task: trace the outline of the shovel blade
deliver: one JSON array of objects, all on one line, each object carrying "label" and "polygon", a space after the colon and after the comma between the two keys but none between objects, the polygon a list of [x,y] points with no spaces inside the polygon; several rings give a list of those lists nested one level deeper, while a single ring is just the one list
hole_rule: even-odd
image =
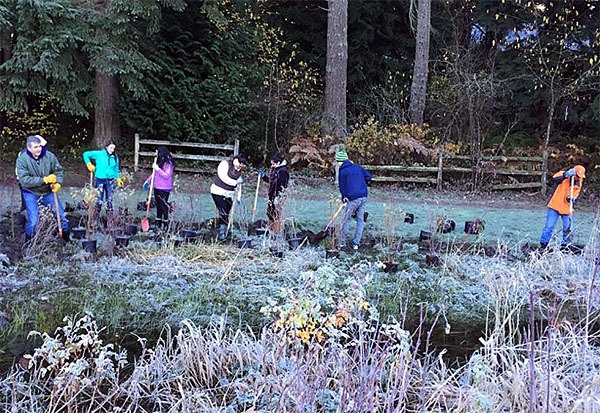
[{"label": "shovel blade", "polygon": [[141,226],[142,232],[147,232],[149,229],[149,222],[148,217],[143,217],[141,221]]}]

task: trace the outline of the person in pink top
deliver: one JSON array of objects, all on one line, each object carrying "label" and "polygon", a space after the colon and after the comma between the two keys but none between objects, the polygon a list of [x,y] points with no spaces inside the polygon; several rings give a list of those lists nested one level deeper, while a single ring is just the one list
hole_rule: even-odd
[{"label": "person in pink top", "polygon": [[[175,164],[172,156],[169,150],[163,146],[159,146],[156,151],[157,162],[152,165],[154,177],[154,182],[153,189],[157,212],[156,223],[158,228],[168,229],[169,220],[169,195],[173,188],[173,176]],[[143,186],[145,190],[149,188],[152,175],[149,175]]]}]

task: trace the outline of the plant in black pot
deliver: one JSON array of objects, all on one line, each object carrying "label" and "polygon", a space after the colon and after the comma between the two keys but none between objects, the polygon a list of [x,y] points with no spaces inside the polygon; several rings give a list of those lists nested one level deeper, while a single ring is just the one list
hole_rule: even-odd
[{"label": "plant in black pot", "polygon": [[397,253],[402,250],[402,238],[397,235],[397,224],[399,221],[399,217],[403,216],[402,211],[395,211],[391,206],[385,206],[384,215],[383,229],[381,241],[381,250],[383,255],[382,260],[382,268],[384,272],[395,272],[398,268]]},{"label": "plant in black pot", "polygon": [[98,190],[92,186],[91,183],[86,185],[82,190],[83,200],[87,206],[87,216],[85,236],[82,240],[82,247],[86,252],[95,253],[97,248],[97,239],[93,238],[95,220],[97,216],[96,204],[98,200],[99,194]]}]

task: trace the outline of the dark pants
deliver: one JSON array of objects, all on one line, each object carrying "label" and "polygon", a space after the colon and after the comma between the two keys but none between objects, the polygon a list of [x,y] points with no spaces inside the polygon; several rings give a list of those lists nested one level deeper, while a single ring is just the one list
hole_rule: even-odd
[{"label": "dark pants", "polygon": [[232,206],[233,202],[232,198],[225,197],[220,195],[211,194],[216,207],[218,212],[219,225],[227,225],[229,221],[229,216]]},{"label": "dark pants", "polygon": [[154,188],[154,195],[156,204],[157,216],[157,225],[159,226],[161,225],[166,228],[168,226],[169,212],[169,207],[168,200],[170,195],[170,191],[158,189]]}]

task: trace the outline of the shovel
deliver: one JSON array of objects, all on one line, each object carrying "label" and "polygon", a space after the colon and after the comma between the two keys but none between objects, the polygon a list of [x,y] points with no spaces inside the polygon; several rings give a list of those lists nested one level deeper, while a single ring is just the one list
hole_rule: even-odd
[{"label": "shovel", "polygon": [[228,223],[226,232],[226,236],[228,235],[233,223],[234,214],[235,210],[235,205],[241,201],[242,191],[242,184],[238,184],[240,185],[236,191],[237,193],[236,200],[232,200],[232,207],[230,211]]},{"label": "shovel", "polygon": [[252,212],[252,225],[255,221],[255,218],[257,210],[257,205],[259,190],[261,179],[261,177],[259,173],[256,186],[256,190],[254,200]]},{"label": "shovel", "polygon": [[339,206],[332,216],[330,217],[329,221],[324,230],[320,231],[316,234],[315,235],[315,242],[319,242],[324,239],[328,236],[328,230],[333,223],[336,219],[339,214],[344,207],[344,203],[343,203],[339,205]]},{"label": "shovel", "polygon": [[[148,195],[148,197],[146,205],[146,211],[145,215],[142,219],[141,222],[141,226],[142,232],[147,232],[149,229],[149,224],[148,217],[151,205],[151,198],[154,184],[155,172],[156,172],[153,167],[153,172],[152,172]],[[157,158],[155,156],[153,164],[157,162]]]},{"label": "shovel", "polygon": [[57,193],[53,192],[54,203],[55,209],[56,218],[58,227],[58,234],[61,239],[63,236],[61,221],[60,215],[59,212],[59,207]]}]

